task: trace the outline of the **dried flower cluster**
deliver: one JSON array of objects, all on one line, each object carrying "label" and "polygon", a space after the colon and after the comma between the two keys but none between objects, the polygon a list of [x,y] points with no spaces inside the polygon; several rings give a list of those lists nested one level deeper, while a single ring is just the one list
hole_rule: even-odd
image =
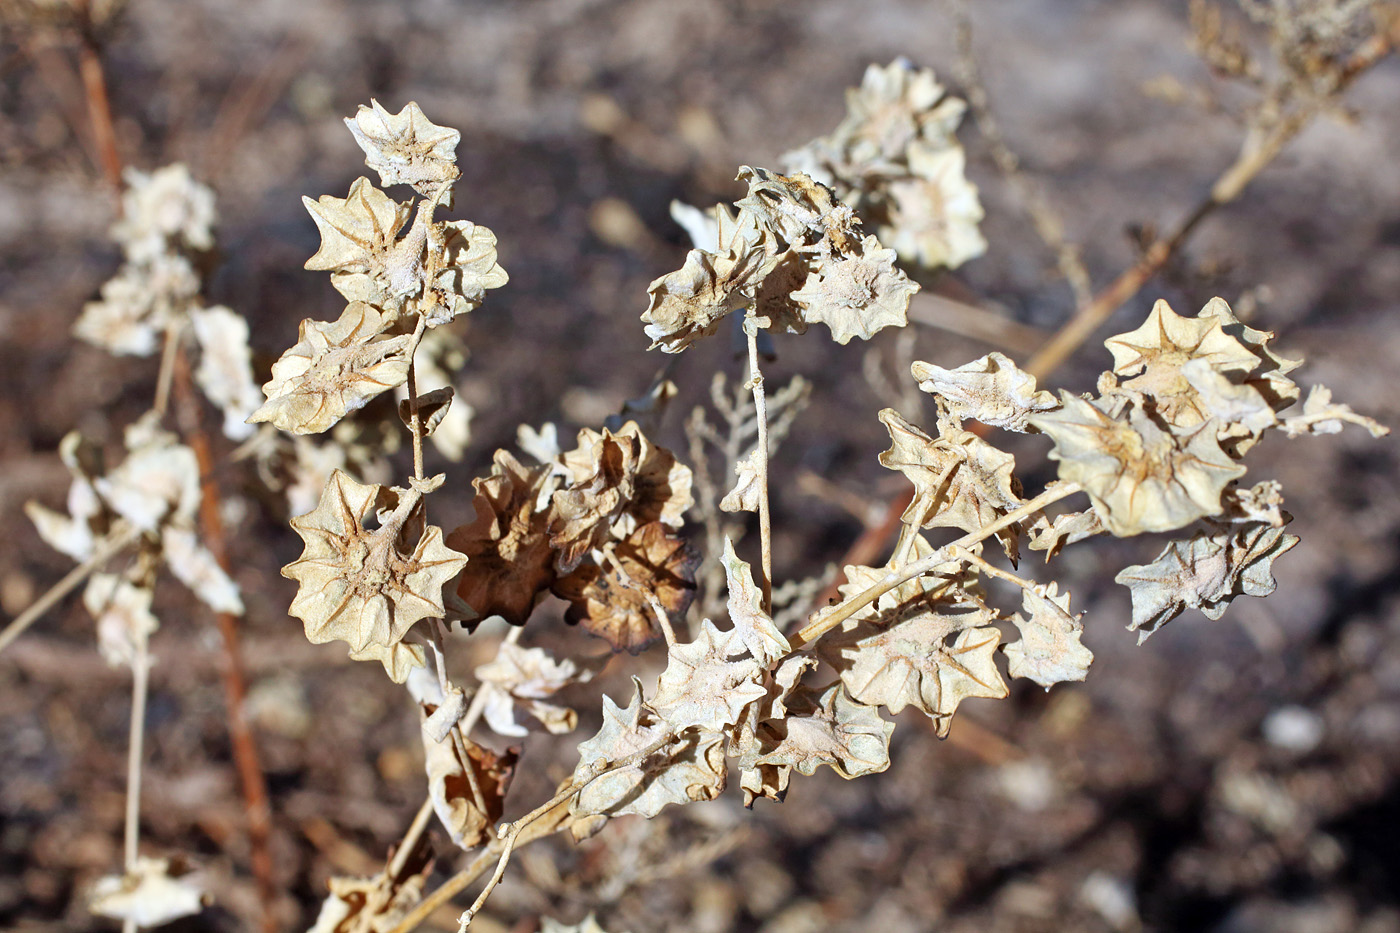
[{"label": "dried flower cluster", "polygon": [[805,173],[815,180],[831,187],[839,197],[877,227],[877,235],[905,261],[930,268],[955,268],[985,252],[986,244],[977,227],[983,216],[976,187],[965,178],[965,153],[954,134],[967,106],[962,100],[948,94],[930,69],[915,69],[906,59],[898,59],[887,66],[869,65],[860,87],[847,90],[847,116],[833,132],[783,156],[786,169]]},{"label": "dried flower cluster", "polygon": [[[496,846],[498,873],[462,922],[469,923],[519,841],[559,829],[587,837],[612,817],[718,797],[734,758],[745,802],[783,798],[793,777],[827,765],[846,779],[885,770],[894,723],[881,713],[919,708],[943,736],[964,699],[1006,697],[1008,676],[1048,686],[1083,679],[1092,660],[1067,592],[994,566],[982,551],[993,540],[1014,568],[1023,542],[1051,557],[1087,537],[1196,529],[1149,565],[1126,568],[1117,578],[1133,590],[1133,628],[1146,635],[1191,606],[1217,618],[1234,597],[1273,592],[1272,561],[1293,545],[1277,483],[1242,486],[1243,459],[1269,428],[1291,435],[1334,432],[1346,421],[1384,432],[1316,387],[1304,402],[1269,334],[1243,325],[1219,298],[1189,319],[1159,302],[1141,328],[1106,341],[1115,363],[1092,395],[1051,394],[999,352],[954,369],[915,362],[911,375],[938,404],[932,436],[890,408],[879,415],[892,439],[879,461],[915,486],[896,550],[883,566],[847,566],[839,598],[789,635],[773,621],[767,460],[806,389],[775,395],[772,425],[756,347],[760,330],[800,333],[822,321],[839,344],[903,323],[914,286],[833,189],[809,176],[744,167],[747,197],[709,212],[674,208],[697,242],[681,269],[653,281],[642,320],[655,348],[678,353],[742,309],[751,375],[734,402],[717,381],[714,395],[731,428],[726,440],[701,415],[692,420],[692,450],[705,468],[706,444],[725,453],[736,484],[703,514],[724,575],[726,623],[687,621],[698,561],[678,532],[692,501],[693,472],[631,422],[579,432],[573,449],[562,450],[553,427],[520,433],[532,466],[503,449],[475,486],[474,520],[446,535],[424,519],[424,498],[444,480],[417,475],[402,489],[331,474],[316,509],[292,521],[307,551],[283,572],[301,585],[292,607],[313,641],[346,640],[354,658],[377,658],[420,702],[432,806],[460,847]],[[453,134],[428,122],[414,104],[391,116],[376,105],[348,123],[384,180],[412,184],[423,198],[413,210],[357,179],[348,198],[306,201],[324,237],[309,267],[327,270],[350,304],[335,324],[303,323],[301,341],[278,362],[257,418],[299,434],[325,430],[387,388],[410,386],[400,410],[418,446],[450,402],[450,393],[417,394],[411,379],[415,344],[504,282],[485,228],[432,220],[450,188]],[[439,621],[458,620],[471,629],[489,615],[523,627],[547,592],[568,601],[567,619],[633,653],[665,637],[667,666],[650,689],[638,679],[626,706],[604,697],[602,728],[579,746],[580,763],[553,799],[495,834],[518,751],[495,752],[467,736],[479,715],[500,735],[523,737],[530,722],[555,733],[574,728],[576,713],[548,699],[592,670],[507,639],[471,697],[446,677]],[[838,132],[806,149],[804,158],[889,227],[880,230],[922,262],[954,264],[980,251],[975,210],[939,215],[945,236],[959,215],[969,226],[939,244],[908,206],[909,186],[961,177],[961,153],[951,135],[963,109],[926,73],[899,63],[869,72]],[[389,870],[372,881],[338,881],[317,930],[368,930],[403,912]],[[1027,498],[1011,457],[964,423],[1047,436],[1060,479]],[[718,511],[758,513],[764,566],[756,573],[718,523]],[[381,891],[372,919],[346,885]],[[1082,491],[1088,507],[1051,516],[1046,508]],[[1000,609],[988,581],[1018,590],[1014,605]],[[408,635],[424,619],[435,662]],[[718,499],[706,467],[699,487]]]}]

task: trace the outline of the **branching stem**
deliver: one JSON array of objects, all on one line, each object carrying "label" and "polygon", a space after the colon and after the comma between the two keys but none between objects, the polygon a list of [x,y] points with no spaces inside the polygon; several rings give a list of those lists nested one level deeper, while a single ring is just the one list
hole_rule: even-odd
[{"label": "branching stem", "polygon": [[72,570],[27,608],[0,632],[0,653],[35,622],[96,570],[135,542],[141,533],[140,529],[123,522],[117,524],[105,539],[96,547],[92,556]]},{"label": "branching stem", "polygon": [[1080,491],[1081,487],[1076,483],[1058,483],[1051,486],[1040,495],[975,532],[971,532],[949,545],[942,547],[923,559],[893,569],[877,582],[854,597],[830,609],[817,613],[809,624],[788,639],[794,651],[808,646],[891,590],[936,568],[939,564],[947,562],[955,549],[963,549],[988,538],[1050,504]]}]

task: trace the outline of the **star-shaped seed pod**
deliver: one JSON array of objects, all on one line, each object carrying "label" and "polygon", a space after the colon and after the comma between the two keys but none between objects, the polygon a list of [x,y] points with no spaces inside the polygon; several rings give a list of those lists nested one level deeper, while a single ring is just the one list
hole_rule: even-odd
[{"label": "star-shaped seed pod", "polygon": [[849,137],[848,148],[854,161],[877,164],[902,160],[912,144],[953,145],[952,135],[967,108],[964,102],[947,94],[931,69],[917,69],[907,60],[900,57],[886,66],[870,65],[864,73],[860,87],[847,90],[846,101],[848,113],[836,134]]},{"label": "star-shaped seed pod", "polygon": [[965,172],[966,155],[962,147],[954,143],[944,148],[914,142],[908,149],[908,176],[889,180],[886,187],[885,210],[889,221],[876,227],[879,237],[904,260],[929,268],[955,268],[986,253],[987,243],[977,226],[985,215],[979,199],[978,188],[967,179]]},{"label": "star-shaped seed pod", "polygon": [[967,105],[961,100],[946,93],[930,69],[915,69],[907,60],[899,59],[886,66],[870,65],[860,87],[847,90],[848,114],[835,131],[781,157],[787,171],[802,172],[831,187],[842,201],[859,210],[886,246],[895,249],[903,260],[930,268],[955,267],[987,250],[977,225],[984,216],[976,187],[965,178],[965,154],[953,135]]},{"label": "star-shaped seed pod", "polygon": [[740,211],[736,218],[721,206],[716,211],[718,222],[718,243],[715,251],[696,248],[690,251],[680,269],[656,279],[648,285],[649,305],[641,317],[646,335],[652,339],[651,349],[659,348],[668,353],[678,353],[700,338],[714,333],[725,316],[753,300],[757,290],[777,262],[776,247],[761,230],[752,215]]},{"label": "star-shaped seed pod", "polygon": [[933,718],[938,736],[945,737],[951,726],[951,719],[961,701],[969,697],[1004,698],[1009,691],[995,664],[995,653],[1001,638],[1000,630],[990,625],[991,613],[978,606],[948,605],[885,627],[858,626],[830,633],[822,642],[818,652],[839,671],[841,680],[855,700],[870,705],[886,706],[893,714],[912,704]]},{"label": "star-shaped seed pod", "polygon": [[[401,296],[412,292],[416,284],[410,276],[400,274],[394,282],[385,281],[389,269],[400,270],[399,254],[405,250],[397,235],[409,220],[411,204],[396,202],[365,178],[361,177],[353,181],[345,200],[326,194],[315,201],[303,196],[303,202],[323,237],[319,250],[304,264],[307,270],[333,272],[332,284],[351,300],[373,301],[377,297]],[[356,275],[379,281],[378,287],[371,288],[359,282]],[[414,260],[418,259],[424,247],[425,235],[417,240]]]},{"label": "star-shaped seed pod", "polygon": [[1108,338],[1104,344],[1114,356],[1114,375],[1132,377],[1123,382],[1123,388],[1153,396],[1159,414],[1175,427],[1190,428],[1211,417],[1210,411],[1199,404],[1196,393],[1182,368],[1189,361],[1200,360],[1218,373],[1247,373],[1259,365],[1258,357],[1237,340],[1224,332],[1221,318],[1211,316],[1190,318],[1177,315],[1164,300],[1158,300],[1144,323],[1134,331]]},{"label": "star-shaped seed pod", "polygon": [[355,116],[344,120],[356,142],[365,153],[367,166],[378,172],[383,185],[405,184],[411,186],[422,196],[431,196],[443,183],[455,181],[460,175],[455,154],[461,135],[458,130],[434,124],[416,102],[409,102],[398,114],[392,114],[371,98],[371,107],[360,105]]},{"label": "star-shaped seed pod", "polygon": [[841,683],[833,683],[819,693],[801,686],[789,700],[783,719],[766,721],[758,728],[765,750],[753,760],[753,768],[771,767],[797,771],[810,777],[822,765],[831,767],[841,778],[849,780],[867,774],[883,772],[889,765],[889,742],[895,724],[882,718],[875,707],[855,702]]},{"label": "star-shaped seed pod", "polygon": [[249,422],[270,422],[282,430],[297,434],[320,433],[332,427],[351,411],[358,410],[381,393],[407,381],[411,335],[381,336],[393,323],[381,310],[362,301],[349,304],[336,322],[302,321],[298,343],[284,353],[272,369],[272,379],[262,387],[268,400],[249,417]]},{"label": "star-shaped seed pod", "polygon": [[575,449],[562,453],[559,461],[567,469],[574,484],[587,483],[598,473],[602,445],[612,438],[623,445],[628,455],[624,468],[631,491],[614,526],[615,533],[626,536],[641,526],[658,520],[672,530],[682,527],[684,514],[694,503],[692,492],[693,472],[669,450],[653,443],[647,438],[636,421],[628,421],[614,432],[606,428],[601,432],[586,428],[578,432]]},{"label": "star-shaped seed pod", "polygon": [[[401,644],[411,627],[421,619],[443,616],[442,587],[462,569],[468,558],[444,546],[441,528],[422,525],[421,493],[359,483],[340,470],[333,472],[315,511],[292,519],[291,525],[306,544],[300,559],[282,568],[282,575],[298,582],[300,588],[288,611],[303,621],[308,639],[315,644],[341,639],[350,645],[353,657],[361,654],[381,660],[392,679],[401,683],[410,668],[422,663],[422,650]],[[378,528],[366,528],[365,519],[381,509]]]},{"label": "star-shaped seed pod", "polygon": [[875,236],[867,235],[862,239],[848,241],[855,245],[849,253],[832,257],[820,263],[806,279],[801,288],[790,293],[791,300],[799,306],[804,321],[826,323],[837,344],[846,345],[854,336],[867,340],[886,326],[905,327],[910,298],[921,288],[895,266],[896,250],[883,248]]},{"label": "star-shaped seed pod", "polygon": [[1062,392],[1060,410],[1032,416],[1027,423],[1054,439],[1055,447],[1049,456],[1059,461],[1059,478],[1082,485],[1108,531],[1121,538],[1149,531],[1168,531],[1222,511],[1221,495],[1228,482],[1245,474],[1245,467],[1231,460],[1219,447],[1214,422],[1206,422],[1192,431],[1179,434],[1163,430],[1136,405],[1128,409],[1125,417],[1114,419],[1084,399]]},{"label": "star-shaped seed pod", "polygon": [[1022,635],[1020,640],[1006,645],[1004,649],[1009,661],[1008,672],[1011,676],[1028,678],[1047,689],[1055,683],[1084,680],[1094,655],[1080,641],[1083,630],[1079,615],[1071,615],[1069,611],[1070,593],[1058,594],[1056,582],[1024,589],[1022,606],[1025,615],[1016,614],[1011,619]]}]

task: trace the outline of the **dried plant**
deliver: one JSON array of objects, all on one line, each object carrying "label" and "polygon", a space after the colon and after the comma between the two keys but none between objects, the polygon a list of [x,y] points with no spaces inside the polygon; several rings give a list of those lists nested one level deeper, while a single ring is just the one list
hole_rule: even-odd
[{"label": "dried plant", "polygon": [[[410,104],[399,117],[365,109],[351,125],[373,165],[393,161],[363,126],[398,125],[400,148],[431,153],[432,179],[417,183],[421,202],[399,205],[361,178],[347,200],[306,201],[324,236],[313,261],[352,302],[334,328],[308,322],[264,389],[270,401],[254,415],[297,433],[325,430],[379,392],[407,383],[404,410],[415,448],[415,473],[403,488],[361,483],[333,473],[316,509],[292,522],[308,549],[283,571],[302,585],[292,606],[313,640],[344,639],[354,658],[381,660],[394,680],[408,680],[422,706],[432,804],[457,844],[482,855],[443,890],[450,894],[494,861],[495,873],[461,922],[469,926],[521,843],[556,830],[584,838],[618,815],[653,817],[668,805],[710,800],[724,792],[733,758],[745,801],[783,798],[793,776],[828,766],[847,779],[885,770],[894,723],[880,713],[919,708],[944,735],[965,698],[1008,696],[1007,676],[1045,686],[1084,679],[1092,660],[1062,584],[1027,580],[990,562],[983,545],[993,540],[1014,568],[1023,539],[1050,557],[1089,536],[1183,531],[1154,562],[1118,574],[1133,594],[1132,628],[1145,636],[1191,606],[1217,618],[1234,597],[1273,592],[1272,562],[1293,545],[1277,484],[1241,485],[1245,457],[1265,432],[1330,433],[1348,422],[1385,433],[1316,387],[1305,403],[1269,333],[1243,325],[1220,298],[1188,318],[1159,301],[1141,328],[1106,340],[1114,362],[1092,395],[1053,394],[998,352],[952,370],[916,361],[910,374],[938,409],[932,435],[889,408],[880,415],[892,439],[879,461],[915,486],[894,551],[882,566],[847,566],[839,598],[787,635],[772,621],[770,447],[807,392],[801,380],[769,402],[760,368],[759,334],[825,324],[838,344],[902,324],[915,286],[834,190],[806,175],[741,168],[749,193],[732,205],[688,214],[698,240],[681,269],[654,280],[642,320],[655,348],[678,354],[741,311],[750,378],[734,395],[717,376],[712,397],[728,428],[719,431],[700,410],[690,423],[711,562],[724,576],[723,623],[705,618],[686,635],[685,613],[695,589],[695,558],[677,532],[692,501],[692,472],[633,423],[583,432],[566,452],[547,434],[526,434],[536,467],[498,450],[492,475],[476,480],[476,519],[446,535],[425,520],[426,499],[444,480],[422,476],[423,400],[414,389],[414,344],[505,279],[487,252],[454,279],[442,279],[454,230],[491,242],[483,227],[433,220],[451,182],[449,136]],[[556,733],[573,727],[574,713],[543,700],[587,670],[508,639],[472,694],[448,680],[440,624],[453,619],[472,627],[491,614],[523,627],[549,591],[569,601],[568,617],[619,650],[638,651],[664,637],[667,664],[652,687],[637,679],[625,706],[604,696],[602,729],[579,745],[579,764],[553,797],[495,833],[516,752],[495,753],[467,736],[479,714],[500,734],[521,735],[517,706]],[[944,97],[930,76],[899,64],[871,72],[841,132],[850,159],[893,165],[937,131],[949,135],[960,107],[925,113]],[[964,425],[969,422],[1048,438],[1060,477],[1037,495],[1026,496],[1012,456]],[[338,883],[317,930],[410,929],[437,897],[407,915],[388,897],[372,919],[352,909]],[[758,568],[741,559],[721,511],[759,516]],[[735,481],[723,496],[706,461],[717,450]],[[992,581],[1020,590],[1012,606],[1000,605]],[[1054,504],[1084,494],[1082,509],[1050,515]],[[409,675],[424,664],[430,647],[436,675]],[[940,545],[926,533],[951,528]]]},{"label": "dried plant", "polygon": [[[1275,561],[1297,544],[1278,482],[1246,480],[1248,456],[1269,431],[1291,438],[1358,426],[1379,437],[1388,431],[1314,385],[1305,395],[1269,332],[1246,325],[1220,297],[1188,317],[1159,300],[1141,326],[1103,341],[1113,365],[1085,395],[1041,387],[1046,366],[1021,367],[998,351],[953,368],[913,361],[909,383],[933,398],[931,427],[888,407],[878,414],[891,439],[878,462],[911,483],[896,542],[883,560],[848,564],[834,599],[811,610],[812,582],[773,580],[772,454],[809,402],[812,382],[800,375],[770,394],[762,370],[764,337],[824,325],[837,345],[905,326],[917,285],[897,262],[950,269],[984,252],[980,208],[955,132],[965,108],[932,75],[903,61],[869,68],[837,130],[784,157],[785,172],[742,166],[743,198],[705,210],[673,205],[695,242],[679,268],[653,280],[640,321],[653,349],[677,355],[728,324],[744,339],[747,379],[713,378],[710,411],[697,407],[687,423],[689,465],[658,443],[647,415],[676,392],[663,378],[617,422],[580,430],[565,450],[554,427],[520,430],[520,451],[496,450],[489,474],[472,480],[474,518],[452,530],[430,522],[430,500],[450,479],[425,472],[425,443],[458,460],[468,443],[470,417],[451,385],[464,358],[448,327],[507,283],[490,229],[441,216],[455,207],[457,130],[434,124],[414,102],[394,114],[375,101],[344,121],[384,188],[409,188],[404,202],[360,176],[345,195],[302,199],[322,239],[305,268],[326,273],[346,304],[336,321],[306,320],[257,393],[245,321],[228,308],[203,306],[197,259],[213,248],[214,197],[181,166],[127,175],[123,217],[114,229],[126,262],[81,314],[74,333],[117,354],[163,357],[155,406],[125,430],[125,457],[111,468],[75,433],[59,449],[73,480],[64,514],[31,502],[27,511],[45,541],[77,561],[103,657],[134,672],[126,869],[96,886],[91,909],[136,928],[198,912],[204,901],[178,861],[140,857],[134,832],[155,581],[164,568],[217,613],[242,613],[241,595],[199,516],[203,497],[215,493],[196,443],[160,426],[181,370],[223,416],[223,430],[267,484],[285,494],[303,553],[281,571],[298,586],[289,608],[312,643],[345,642],[350,659],[377,661],[417,704],[427,797],[400,845],[372,878],[334,877],[313,933],[406,932],[487,872],[491,875],[459,923],[468,928],[522,845],[561,831],[583,840],[624,814],[654,818],[667,807],[719,798],[734,766],[744,804],[784,800],[793,778],[826,767],[848,780],[888,769],[895,713],[914,707],[945,737],[963,700],[1007,698],[1010,677],[1049,687],[1085,679],[1093,660],[1065,581],[1017,575],[1023,547],[1053,563],[1065,549],[1097,536],[1171,535],[1154,561],[1121,569],[1140,641],[1191,608],[1217,620],[1236,597],[1272,594]],[[578,761],[550,797],[503,824],[522,749],[474,735],[479,724],[510,740],[574,731],[580,717],[558,694],[593,678],[600,662],[521,644],[543,621],[548,596],[563,601],[562,618],[606,643],[609,654],[665,651],[658,677],[634,677],[625,703],[602,695],[599,731],[578,743]],[[1304,86],[1329,102],[1348,79],[1340,68],[1357,43],[1352,6],[1248,3],[1246,11],[1269,27],[1291,91],[1268,91],[1281,106]],[[1254,82],[1266,80],[1203,5],[1195,6],[1199,40],[1215,68]],[[1037,492],[992,431],[1039,436],[1058,477]],[[412,452],[412,473],[395,479],[388,464],[398,426],[356,422],[355,414],[391,391]],[[467,683],[454,682],[452,654],[497,616],[511,627]],[[435,817],[470,861],[425,897],[433,862],[424,828]],[[570,928],[546,919],[545,930],[603,931],[593,916]],[[1260,114],[1251,126],[1275,140],[1279,124]],[[122,573],[102,569],[121,552],[133,554]],[[751,514],[758,542],[742,540]],[[703,529],[686,537],[688,513]]]}]

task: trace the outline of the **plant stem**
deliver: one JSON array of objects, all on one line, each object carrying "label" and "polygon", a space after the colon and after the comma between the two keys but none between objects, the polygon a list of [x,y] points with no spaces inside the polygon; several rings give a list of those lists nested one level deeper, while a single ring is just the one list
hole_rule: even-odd
[{"label": "plant stem", "polygon": [[771,613],[772,593],[772,539],[769,494],[768,469],[769,454],[767,409],[763,378],[760,370],[757,343],[758,326],[754,309],[750,308],[744,322],[744,329],[747,339],[750,373],[749,386],[752,390],[755,408],[757,431],[756,448],[759,456],[755,457],[760,494],[758,515],[760,528],[762,609],[766,613]]},{"label": "plant stem", "polygon": [[[401,873],[409,855],[417,845],[417,841],[427,826],[434,809],[431,794],[422,804],[397,848],[385,872],[386,876],[393,879]],[[462,737],[467,739],[483,713],[488,693],[479,687],[458,726]],[[502,642],[514,644],[518,642],[523,632],[523,628],[512,626]]]},{"label": "plant stem", "polygon": [[[273,933],[277,928],[274,910],[277,888],[270,847],[271,808],[256,743],[244,711],[247,686],[239,645],[240,618],[230,613],[218,612],[216,618],[224,649],[223,681],[227,721],[234,762],[243,792],[249,844],[249,864],[256,883],[261,909],[261,927],[264,933]],[[179,344],[175,352],[173,393],[183,438],[195,454],[200,474],[201,498],[199,512],[201,537],[219,566],[228,572],[231,568],[222,521],[221,501],[211,440],[203,428],[200,401],[195,392],[189,362]]]},{"label": "plant stem", "polygon": [[1253,179],[1276,158],[1283,148],[1357,78],[1392,51],[1391,37],[1376,34],[1367,40],[1340,69],[1332,92],[1314,97],[1267,129],[1248,132],[1235,161],[1214,181],[1208,196],[1196,205],[1169,235],[1155,240],[1140,259],[1086,304],[1027,362],[1024,370],[1039,379],[1053,372],[1117,310],[1139,292],[1146,283],[1161,270],[1203,220],[1220,207],[1236,199]]},{"label": "plant stem", "polygon": [[140,529],[123,522],[118,523],[104,540],[96,547],[92,556],[71,571],[35,601],[0,632],[0,653],[45,613],[87,578],[91,573],[131,545],[141,534]]},{"label": "plant stem", "polygon": [[121,190],[122,160],[118,151],[108,92],[99,48],[89,16],[88,3],[83,3],[81,9],[84,21],[80,26],[79,70],[83,85],[96,149],[103,172],[109,184],[117,191]]},{"label": "plant stem", "polygon": [[[124,837],[124,871],[129,876],[134,872],[139,854],[139,830],[141,783],[144,742],[144,725],[146,714],[150,665],[148,647],[149,634],[143,629],[136,632],[135,656],[132,661],[132,710],[130,714]],[[135,933],[137,927],[135,919],[129,918],[123,924],[123,933]]]},{"label": "plant stem", "polygon": [[153,408],[159,418],[163,418],[168,410],[171,386],[173,378],[175,358],[182,330],[180,323],[173,323],[166,327],[164,344],[159,369]]},{"label": "plant stem", "polygon": [[951,544],[943,547],[923,559],[893,569],[877,582],[857,595],[830,609],[818,613],[808,625],[788,639],[794,652],[808,646],[894,588],[925,573],[948,561],[953,550],[976,544],[1052,503],[1080,491],[1081,487],[1075,483],[1058,483],[1051,486],[1040,495],[975,532],[969,533]]},{"label": "plant stem", "polygon": [[593,781],[605,774],[641,761],[675,741],[677,735],[669,734],[650,745],[619,759],[609,761],[600,759],[588,766],[582,779],[572,780],[558,791],[553,797],[518,820],[505,827],[497,838],[503,841],[500,857],[494,873],[473,904],[459,918],[459,932],[466,929],[502,878],[515,844],[523,830],[558,806],[571,798]]},{"label": "plant stem", "polygon": [[135,645],[136,653],[132,663],[132,711],[130,716],[124,842],[124,864],[127,871],[132,871],[138,856],[141,775],[143,758],[144,730],[148,691],[149,671],[148,632],[138,631]]},{"label": "plant stem", "polygon": [[423,428],[416,384],[415,356],[426,328],[426,318],[420,314],[418,318],[408,354],[409,363],[407,373],[408,402],[410,414],[410,427],[412,438],[415,478],[420,480],[424,479],[423,452]]}]

